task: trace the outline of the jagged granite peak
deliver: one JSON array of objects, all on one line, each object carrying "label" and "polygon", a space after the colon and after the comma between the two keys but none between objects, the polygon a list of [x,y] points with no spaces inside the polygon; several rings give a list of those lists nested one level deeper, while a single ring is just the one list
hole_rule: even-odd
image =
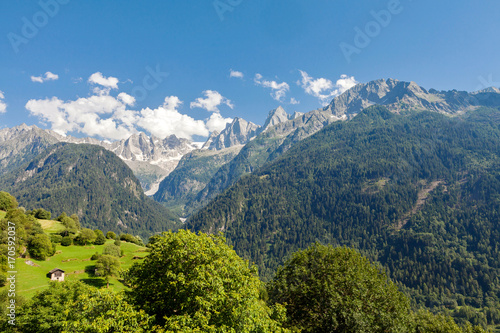
[{"label": "jagged granite peak", "polygon": [[491,87],[486,88],[472,93],[472,94],[489,93],[499,93],[500,95],[500,89],[496,87],[491,86]]},{"label": "jagged granite peak", "polygon": [[[463,91],[452,90],[450,91],[438,91],[434,89],[427,90],[413,82],[406,82],[393,79],[380,79],[363,84],[359,84],[333,99],[331,103],[321,110],[327,111],[338,117],[346,115],[350,119],[365,108],[375,104],[385,106],[392,112],[398,113],[402,111],[411,110],[428,110],[441,113],[454,114],[461,113],[479,106],[483,105],[487,106],[489,102],[484,97],[478,98],[473,94]],[[495,92],[492,88],[488,93]]]},{"label": "jagged granite peak", "polygon": [[160,164],[163,162],[167,162],[173,159],[179,160],[182,155],[197,148],[192,142],[186,139],[180,139],[173,135],[169,136],[162,140],[153,136],[149,137],[145,133],[139,132],[141,133],[134,134],[127,139],[115,142],[110,145],[110,147],[106,144],[100,144],[111,150],[124,160],[151,162],[151,163]]},{"label": "jagged granite peak", "polygon": [[290,119],[292,120],[302,116],[303,115],[305,114],[302,112],[295,111],[291,117]]},{"label": "jagged granite peak", "polygon": [[49,146],[58,142],[58,140],[48,133],[41,129],[35,126],[29,126],[24,123],[20,125],[12,128],[5,128],[0,130],[0,175],[9,171],[19,166],[25,162],[33,158],[43,151]]},{"label": "jagged granite peak", "polygon": [[149,137],[144,132],[137,133],[124,140],[112,142],[87,137],[83,138],[78,138],[67,135],[62,135],[54,131],[46,129],[41,129],[34,125],[30,126],[23,124],[12,128],[7,128],[0,130],[0,174],[4,173],[23,162],[34,157],[49,146],[58,142],[81,144],[92,144],[100,146],[115,153],[131,168],[148,195],[152,195],[160,182],[176,167],[182,156],[198,148],[198,144],[182,138],[177,138],[174,134],[162,139],[153,136]]},{"label": "jagged granite peak", "polygon": [[210,146],[215,139],[220,133],[219,131],[215,130],[210,134],[210,135],[206,142],[203,145],[201,149],[209,149]]},{"label": "jagged granite peak", "polygon": [[235,117],[232,122],[227,124],[225,129],[216,137],[213,140],[208,149],[218,150],[231,147],[237,145],[244,145],[257,135],[257,132],[260,126],[248,121],[238,117]]},{"label": "jagged granite peak", "polygon": [[291,117],[286,112],[283,108],[283,107],[279,106],[279,107],[275,109],[270,111],[266,120],[261,130],[263,132],[272,127],[280,123],[288,121]]}]

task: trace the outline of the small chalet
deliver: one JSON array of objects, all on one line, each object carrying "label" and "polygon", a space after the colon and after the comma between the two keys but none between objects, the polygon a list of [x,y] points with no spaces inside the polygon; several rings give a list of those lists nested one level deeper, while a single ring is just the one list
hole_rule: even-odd
[{"label": "small chalet", "polygon": [[50,278],[51,280],[58,281],[64,281],[65,271],[61,269],[57,268],[54,269],[53,269],[49,272]]}]

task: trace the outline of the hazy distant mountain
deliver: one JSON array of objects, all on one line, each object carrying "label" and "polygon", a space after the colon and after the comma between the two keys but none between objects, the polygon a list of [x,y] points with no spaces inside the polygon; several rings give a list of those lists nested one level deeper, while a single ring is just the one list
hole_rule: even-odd
[{"label": "hazy distant mountain", "polygon": [[50,145],[59,142],[64,142],[80,144],[87,143],[101,146],[113,152],[127,163],[141,183],[144,190],[149,196],[155,193],[159,182],[175,168],[183,155],[199,147],[200,145],[186,139],[179,139],[174,134],[164,139],[160,139],[153,136],[149,137],[143,133],[135,134],[124,140],[113,142],[103,141],[93,138],[77,138],[70,136],[64,136],[50,130],[44,130],[37,127],[24,125],[0,130],[0,174],[4,173],[34,157]]},{"label": "hazy distant mountain", "polygon": [[494,93],[488,97],[494,97],[494,101],[488,101],[484,96],[480,96],[476,93],[470,93],[463,91],[451,90],[453,91],[438,91],[434,89],[427,90],[419,86],[414,82],[407,82],[390,79],[381,79],[363,84],[359,84],[337,97],[326,107],[322,109],[336,116],[352,116],[360,112],[365,108],[372,105],[383,105],[388,108],[391,112],[399,113],[403,111],[414,110],[427,110],[441,113],[454,114],[461,113],[467,110],[473,109],[479,106],[491,106],[496,103],[500,103],[500,97],[498,89],[492,88],[481,91],[481,93]]},{"label": "hazy distant mountain", "polygon": [[232,147],[219,150],[208,150],[210,149],[195,150],[183,156],[180,162],[174,171],[169,174],[160,184],[158,190],[153,197],[156,201],[160,202],[180,216],[185,216],[190,214],[191,207],[186,208],[186,204],[195,199],[196,195],[205,188],[207,184],[218,170],[233,159],[240,151],[243,145],[237,145]]},{"label": "hazy distant mountain", "polygon": [[127,139],[116,141],[112,143],[89,138],[76,138],[69,136],[64,137],[51,132],[62,142],[79,143],[89,143],[99,145],[113,152],[124,161],[133,170],[135,175],[139,179],[144,190],[149,195],[154,194],[161,180],[171,172],[177,165],[183,155],[195,149],[199,148],[199,145],[186,139],[179,139],[174,135],[161,139],[153,136],[149,137],[143,133],[134,134]]},{"label": "hazy distant mountain", "polygon": [[58,140],[45,131],[35,126],[28,126],[24,124],[13,128],[0,129],[0,175],[12,170],[35,157],[51,145],[58,142]]},{"label": "hazy distant mountain", "polygon": [[137,179],[127,165],[113,153],[99,146],[86,144],[57,143],[51,146],[28,163],[0,177],[0,188],[10,193],[16,197],[21,205],[28,209],[43,208],[49,210],[56,216],[64,212],[69,214],[76,213],[84,226],[101,229],[107,231],[128,232],[145,236],[179,226],[179,220],[165,208],[145,195]]},{"label": "hazy distant mountain", "polygon": [[240,118],[236,117],[232,122],[227,124],[224,130],[222,130],[217,136],[212,136],[208,139],[211,141],[208,149],[218,150],[231,147],[238,145],[243,145],[250,141],[257,134],[257,130],[261,127],[253,123]]}]

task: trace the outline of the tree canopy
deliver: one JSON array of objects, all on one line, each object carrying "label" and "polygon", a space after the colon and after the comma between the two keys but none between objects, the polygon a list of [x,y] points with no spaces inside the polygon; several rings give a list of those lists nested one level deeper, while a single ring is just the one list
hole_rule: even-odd
[{"label": "tree canopy", "polygon": [[130,295],[133,303],[142,308],[150,315],[154,315],[157,323],[164,327],[166,331],[185,332],[201,331],[206,332],[281,332],[280,323],[270,318],[284,315],[282,309],[278,306],[272,310],[259,297],[262,288],[255,266],[249,266],[248,261],[242,259],[225,243],[225,239],[221,236],[197,234],[182,229],[178,233],[166,232],[161,235],[153,237],[150,242],[150,253],[142,263],[137,263],[129,270],[126,280],[132,289]]},{"label": "tree canopy", "polygon": [[299,328],[306,332],[350,332],[365,333],[374,332],[406,332],[410,330],[411,322],[409,301],[386,276],[380,269],[372,264],[355,250],[343,247],[335,247],[316,244],[307,249],[293,254],[292,258],[279,268],[275,278],[269,285],[270,297],[273,302],[286,304],[289,326]]}]

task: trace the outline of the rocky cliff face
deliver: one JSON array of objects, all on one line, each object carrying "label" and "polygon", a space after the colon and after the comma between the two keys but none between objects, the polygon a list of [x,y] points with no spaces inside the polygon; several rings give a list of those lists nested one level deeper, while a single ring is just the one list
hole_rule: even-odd
[{"label": "rocky cliff face", "polygon": [[59,141],[48,133],[41,129],[35,126],[28,126],[23,124],[13,128],[7,128],[0,130],[0,175],[1,175],[15,168],[37,156],[49,146]]},{"label": "rocky cliff face", "polygon": [[238,145],[243,145],[250,141],[251,139],[255,137],[260,126],[253,123],[237,117],[229,124],[227,124],[225,129],[217,136],[212,138],[212,141],[208,147],[209,149],[214,150],[220,150],[226,148],[232,147]]},{"label": "rocky cliff face", "polygon": [[[384,105],[392,112],[399,113],[403,111],[420,110],[427,110],[441,113],[452,114],[457,114],[473,109],[478,106],[487,106],[488,103],[482,95],[492,93],[495,95],[499,92],[497,88],[490,88],[477,93],[470,93],[463,91],[452,90],[450,91],[439,91],[432,89],[428,90],[419,86],[414,82],[407,82],[390,79],[381,79],[363,84],[359,84],[337,97],[326,107],[322,109],[338,117],[345,116],[351,118],[365,108],[372,105]],[[493,96],[498,100],[500,96]]]}]

